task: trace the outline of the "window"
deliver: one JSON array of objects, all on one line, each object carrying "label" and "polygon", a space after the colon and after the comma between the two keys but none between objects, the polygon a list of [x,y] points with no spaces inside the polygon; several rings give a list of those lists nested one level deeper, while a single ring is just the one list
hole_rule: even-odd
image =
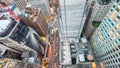
[{"label": "window", "polygon": [[112,12],[113,12],[113,9],[109,10]]},{"label": "window", "polygon": [[108,38],[110,36],[108,33]]},{"label": "window", "polygon": [[120,53],[118,53],[119,54],[120,56]]},{"label": "window", "polygon": [[117,68],[117,65],[115,65],[115,68]]},{"label": "window", "polygon": [[117,7],[115,6],[117,5],[113,5],[113,8]]},{"label": "window", "polygon": [[120,39],[118,39],[119,41],[120,43]]},{"label": "window", "polygon": [[106,28],[106,23],[105,26]]},{"label": "window", "polygon": [[118,62],[117,59],[114,61]]},{"label": "window", "polygon": [[[114,48],[113,51],[115,52]],[[113,56],[115,57],[114,54]]]},{"label": "window", "polygon": [[115,43],[118,44],[118,42],[119,41],[115,40]]},{"label": "window", "polygon": [[108,53],[109,54],[110,54],[109,50]]},{"label": "window", "polygon": [[[113,62],[114,63],[115,63],[114,59]],[[114,56],[114,55],[113,54],[113,56]]]},{"label": "window", "polygon": [[111,60],[113,58],[111,55]]},{"label": "window", "polygon": [[120,67],[120,64],[118,64],[118,67]]},{"label": "window", "polygon": [[118,12],[120,12],[120,8],[117,7],[116,10]]},{"label": "window", "polygon": [[117,46],[116,48],[117,52],[119,50]]},{"label": "window", "polygon": [[112,53],[113,53],[111,49],[110,51]]},{"label": "window", "polygon": [[109,22],[112,22],[110,21],[112,20],[108,19]]},{"label": "window", "polygon": [[118,54],[115,55],[118,57]]},{"label": "window", "polygon": [[111,41],[112,41],[111,37],[110,40]]},{"label": "window", "polygon": [[117,27],[113,27],[115,28],[116,31],[117,29]]},{"label": "window", "polygon": [[114,26],[114,25],[111,21],[111,25]]},{"label": "window", "polygon": [[120,16],[118,15],[117,14],[117,19],[120,20]]},{"label": "window", "polygon": [[104,31],[107,33],[107,30]]},{"label": "window", "polygon": [[118,59],[120,63],[120,58],[118,58]]}]

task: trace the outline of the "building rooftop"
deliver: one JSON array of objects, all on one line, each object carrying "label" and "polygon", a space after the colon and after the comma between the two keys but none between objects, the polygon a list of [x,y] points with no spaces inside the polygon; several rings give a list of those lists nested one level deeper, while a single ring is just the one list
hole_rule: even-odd
[{"label": "building rooftop", "polygon": [[[0,33],[4,31],[5,31],[5,29],[9,26],[10,22],[10,20],[0,20]],[[3,24],[3,22],[4,22],[4,23]]]},{"label": "building rooftop", "polygon": [[64,42],[62,46],[61,59],[61,64],[64,65],[69,65],[73,62],[71,62],[71,58],[70,47],[68,42]]}]

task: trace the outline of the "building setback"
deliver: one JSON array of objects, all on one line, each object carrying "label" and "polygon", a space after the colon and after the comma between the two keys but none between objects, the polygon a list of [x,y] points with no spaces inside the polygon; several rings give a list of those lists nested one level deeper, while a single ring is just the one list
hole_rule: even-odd
[{"label": "building setback", "polygon": [[110,9],[102,21],[100,25],[96,30],[91,39],[92,44],[93,42],[94,51],[95,49],[95,54],[97,61],[103,62],[103,63],[105,67],[106,68],[120,68],[120,30],[119,32],[120,26],[120,3],[115,3]]}]

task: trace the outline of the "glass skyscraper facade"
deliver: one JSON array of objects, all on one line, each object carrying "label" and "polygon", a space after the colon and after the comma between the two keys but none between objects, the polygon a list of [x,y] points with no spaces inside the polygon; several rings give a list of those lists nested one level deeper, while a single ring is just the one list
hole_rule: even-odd
[{"label": "glass skyscraper facade", "polygon": [[94,50],[96,58],[96,60],[97,58],[99,62],[100,61],[104,63],[105,68],[120,68],[120,3],[115,3],[110,9],[102,21],[102,22],[98,28],[96,30],[91,39],[91,41],[93,45],[95,52]]}]

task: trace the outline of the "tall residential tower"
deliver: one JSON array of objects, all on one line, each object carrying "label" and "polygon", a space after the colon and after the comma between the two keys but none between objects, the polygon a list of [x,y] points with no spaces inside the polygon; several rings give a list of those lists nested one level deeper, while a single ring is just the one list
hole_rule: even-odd
[{"label": "tall residential tower", "polygon": [[114,1],[110,0],[92,0],[88,1],[89,2],[85,5],[87,6],[87,5],[91,7],[86,8],[89,10],[88,15],[86,19],[85,25],[84,26],[83,33],[86,37],[90,39],[96,29],[101,22],[104,17],[110,8],[114,3]]},{"label": "tall residential tower", "polygon": [[91,40],[93,44],[93,46],[95,50],[95,54],[97,61],[103,62],[103,63],[105,67],[106,68],[120,68],[120,3],[115,3],[110,9],[102,21],[99,27],[98,27],[93,35]]}]

